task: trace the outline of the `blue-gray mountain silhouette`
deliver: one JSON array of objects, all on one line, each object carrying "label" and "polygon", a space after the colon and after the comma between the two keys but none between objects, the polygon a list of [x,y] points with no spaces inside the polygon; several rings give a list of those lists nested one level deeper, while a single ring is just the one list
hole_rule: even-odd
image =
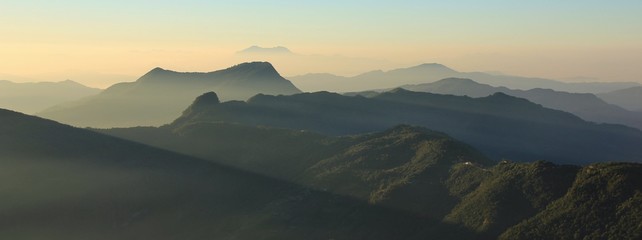
[{"label": "blue-gray mountain silhouette", "polygon": [[244,102],[238,101],[221,103],[205,108],[200,112],[190,112],[171,123],[175,127],[195,122],[214,122],[219,121],[316,131],[321,133],[341,135],[363,133],[382,130],[403,123],[423,126],[446,133],[472,145],[491,157],[497,159],[506,158],[521,161],[546,160],[561,163],[576,163],[583,164],[601,161],[640,161],[642,157],[642,131],[620,125],[598,124],[585,121],[574,115],[562,111],[549,109],[523,99],[500,93],[481,98],[475,98],[408,91],[400,88],[367,98],[362,96],[351,97],[328,92],[306,93],[284,96],[257,95]]},{"label": "blue-gray mountain silhouette", "polygon": [[446,78],[463,78],[472,79],[480,83],[488,84],[497,87],[502,86],[514,89],[519,89],[526,90],[536,88],[540,88],[553,89],[559,91],[583,93],[599,93],[632,87],[641,85],[639,83],[631,82],[597,82],[569,83],[548,79],[491,74],[482,72],[460,72],[440,64],[434,63],[429,63],[406,68],[401,68],[388,71],[373,71],[350,77],[346,77],[323,73],[318,73],[288,77],[291,80],[304,91],[326,91],[343,92],[364,91],[374,89],[388,89],[404,85],[413,84],[418,84],[434,82]]},{"label": "blue-gray mountain silhouette", "polygon": [[4,108],[31,114],[56,105],[94,95],[100,92],[101,89],[91,88],[70,80],[58,82],[37,82],[17,83],[9,81],[0,81],[0,108]]},{"label": "blue-gray mountain silhouette", "polygon": [[598,98],[599,97],[609,103],[617,105],[632,111],[642,112],[642,87],[632,87],[630,88],[623,89],[610,92],[598,94]]},{"label": "blue-gray mountain silhouette", "polygon": [[266,62],[243,63],[223,70],[204,73],[194,72],[188,73],[171,71],[160,68],[156,68],[141,77],[136,82],[119,83],[112,86],[95,96],[78,101],[53,107],[39,113],[40,116],[76,126],[106,127],[125,126],[159,125],[167,123],[179,116],[195,97],[209,91],[216,91],[221,100],[244,100],[259,93],[268,94],[292,94],[300,92],[292,83],[280,76],[271,64]]},{"label": "blue-gray mountain silhouette", "polygon": [[293,54],[288,48],[281,46],[271,47],[267,48],[254,45],[255,46],[252,46],[237,52],[237,54]]},{"label": "blue-gray mountain silhouette", "polygon": [[539,88],[527,90],[516,90],[503,87],[495,87],[485,84],[481,84],[469,79],[452,78],[448,78],[435,82],[422,84],[401,86],[402,88],[414,91],[427,92],[441,94],[449,94],[461,96],[478,97],[483,97],[491,95],[497,92],[501,92],[509,95],[526,99],[534,103],[540,104],[545,107],[565,111],[574,114],[586,120],[601,123],[606,123],[621,124],[642,129],[642,113],[627,110],[615,105],[607,103],[593,94],[587,93],[571,93]]}]

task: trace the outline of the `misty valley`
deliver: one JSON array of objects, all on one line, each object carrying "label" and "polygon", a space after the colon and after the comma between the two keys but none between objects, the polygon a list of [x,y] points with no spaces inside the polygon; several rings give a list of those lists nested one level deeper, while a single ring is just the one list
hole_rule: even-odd
[{"label": "misty valley", "polygon": [[[74,81],[34,83],[0,82],[0,239],[638,239],[642,237],[642,103],[640,83],[565,83],[554,80],[490,74],[458,72],[440,64],[426,64],[383,72],[371,72],[353,77],[341,77],[330,74],[311,74],[285,78],[268,62],[246,62],[213,72],[179,72],[156,67],[133,82],[117,83],[104,90],[87,87]],[[324,84],[341,89],[320,91]]]}]

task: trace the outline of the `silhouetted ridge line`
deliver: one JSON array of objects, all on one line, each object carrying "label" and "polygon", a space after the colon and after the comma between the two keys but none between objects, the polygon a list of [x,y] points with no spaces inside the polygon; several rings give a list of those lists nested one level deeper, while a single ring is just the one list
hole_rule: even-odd
[{"label": "silhouetted ridge line", "polygon": [[112,127],[162,125],[172,121],[198,96],[211,91],[215,92],[220,101],[245,100],[257,94],[285,95],[301,93],[291,82],[281,76],[270,62],[249,62],[235,65],[225,69],[209,72],[178,72],[157,68],[152,70],[140,78],[136,82],[116,84],[96,96],[71,103],[60,105],[46,110],[38,115],[73,125],[87,127]]}]

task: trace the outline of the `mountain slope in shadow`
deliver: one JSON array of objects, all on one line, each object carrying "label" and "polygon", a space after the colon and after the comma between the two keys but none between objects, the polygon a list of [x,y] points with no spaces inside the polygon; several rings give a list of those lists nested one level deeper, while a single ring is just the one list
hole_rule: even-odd
[{"label": "mountain slope in shadow", "polygon": [[[169,125],[159,128],[136,128],[97,130],[109,134],[200,157],[215,162],[299,183],[305,186],[346,196],[351,196],[374,205],[411,212],[424,217],[463,227],[474,234],[476,239],[495,239],[501,234],[512,236],[504,231],[532,219],[547,211],[548,207],[568,195],[576,197],[574,191],[569,191],[572,186],[590,184],[576,179],[579,172],[601,166],[634,170],[641,164],[622,163],[594,164],[584,167],[565,165],[556,165],[549,162],[519,163],[504,161],[496,163],[469,146],[440,133],[417,127],[402,125],[382,132],[351,136],[333,137],[305,131],[252,126],[221,122],[197,122],[173,128]],[[642,231],[626,229],[631,225],[623,222],[640,214],[640,209],[633,205],[620,205],[621,214],[599,221],[590,217],[580,220],[611,226],[609,232],[598,229],[593,232],[580,233],[575,236],[580,238],[589,234],[607,234],[614,238],[627,238]],[[557,210],[577,213],[576,219],[593,214],[608,214],[609,208],[576,208],[571,204]],[[632,196],[628,193],[613,199],[606,195],[580,197],[590,202],[598,201],[609,207],[618,205],[622,198],[631,201]],[[635,178],[618,178],[618,174],[604,175],[604,179],[626,185],[631,189],[642,190],[642,185],[636,182]],[[553,224],[542,227],[544,233],[558,231]],[[518,235],[520,239],[529,239],[539,235],[531,233]],[[576,231],[582,228],[578,225],[571,225],[563,231]],[[608,185],[599,185],[597,191],[607,191]],[[208,100],[214,100],[214,94],[206,94]],[[437,234],[431,238],[440,238]]]},{"label": "mountain slope in shadow", "polygon": [[[134,128],[98,130],[104,133],[209,160],[260,174],[295,182],[318,189],[323,189],[346,196],[357,198],[367,202],[438,219],[444,218],[449,205],[453,202],[446,189],[441,183],[447,178],[448,170],[454,164],[468,162],[483,166],[493,165],[494,161],[488,159],[476,150],[444,134],[421,128],[402,125],[380,133],[343,137],[332,137],[308,132],[224,123],[198,123],[176,129],[162,128]],[[435,204],[424,204],[429,201]]]},{"label": "mountain slope in shadow", "polygon": [[0,216],[0,237],[8,239],[199,239],[207,238],[220,239],[375,239],[440,237],[474,239],[476,235],[464,229],[410,213],[370,205],[364,202],[324,192],[310,190],[293,184],[222,166],[217,164],[96,133],[59,124],[55,122],[0,109],[0,181]]},{"label": "mountain slope in shadow", "polygon": [[642,164],[621,163],[619,164],[597,164],[585,167],[579,171],[575,180],[566,194],[533,217],[510,228],[500,236],[500,239],[571,239],[575,238],[594,239],[638,239],[642,237],[642,230],[640,213],[642,212]]},{"label": "mountain slope in shadow", "polygon": [[235,101],[216,103],[201,107],[199,101],[195,102],[190,109],[201,109],[197,111],[185,111],[184,115],[173,122],[169,127],[176,128],[198,122],[228,122],[259,126],[268,126],[311,131],[333,135],[358,134],[385,130],[401,123],[422,126],[444,133],[470,144],[493,159],[507,158],[523,161],[546,160],[561,163],[572,163],[583,164],[602,161],[640,161],[642,157],[642,132],[636,129],[615,125],[598,124],[587,122],[569,113],[545,108],[526,100],[499,93],[483,98],[474,98],[406,91],[401,88],[368,98],[360,96],[351,97],[327,92],[307,93],[285,96],[256,95],[245,102]]}]

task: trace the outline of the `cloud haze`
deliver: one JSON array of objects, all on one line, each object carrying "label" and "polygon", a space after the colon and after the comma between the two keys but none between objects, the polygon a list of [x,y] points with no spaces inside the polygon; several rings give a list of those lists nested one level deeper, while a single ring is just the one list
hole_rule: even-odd
[{"label": "cloud haze", "polygon": [[[73,79],[92,86],[104,87],[110,81],[93,75],[139,76],[155,66],[184,71],[208,71],[239,63],[235,52],[253,45],[266,46],[284,46],[305,57],[305,61],[289,61],[275,58],[276,66],[285,76],[311,72],[329,72],[346,75],[377,69],[385,70],[427,62],[438,62],[462,71],[500,71],[512,74],[563,79],[581,76],[594,77],[604,81],[642,81],[642,68],[638,67],[642,54],[642,3],[638,1],[583,1],[581,5],[575,2],[509,1],[460,1],[456,3],[431,1],[397,1],[388,3],[359,1],[290,2],[244,1],[229,3],[190,0],[181,2],[157,1],[107,2],[66,0],[53,2],[26,0],[4,3],[0,13],[0,27],[3,31],[1,49],[0,72],[21,77],[52,81],[80,77],[87,79]],[[336,61],[332,56],[341,56],[342,61]]]}]

